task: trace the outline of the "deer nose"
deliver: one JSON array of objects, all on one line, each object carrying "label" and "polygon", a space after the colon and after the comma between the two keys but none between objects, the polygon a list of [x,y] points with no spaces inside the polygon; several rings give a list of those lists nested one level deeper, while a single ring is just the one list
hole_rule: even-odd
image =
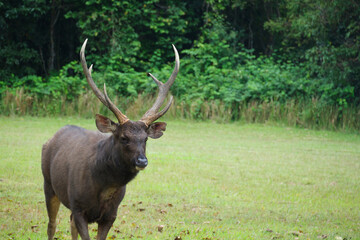
[{"label": "deer nose", "polygon": [[135,162],[136,167],[138,170],[142,170],[148,165],[148,161],[146,157],[144,157],[140,156],[140,158],[139,156]]}]

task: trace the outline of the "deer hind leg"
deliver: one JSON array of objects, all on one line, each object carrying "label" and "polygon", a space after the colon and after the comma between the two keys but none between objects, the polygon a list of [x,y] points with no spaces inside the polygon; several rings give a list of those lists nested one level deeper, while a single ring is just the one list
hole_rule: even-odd
[{"label": "deer hind leg", "polygon": [[88,231],[88,223],[85,217],[84,218],[84,214],[76,210],[74,211],[73,209],[72,214],[72,219],[74,223],[75,226],[74,226],[79,234],[82,240],[90,240],[90,237]]},{"label": "deer hind leg", "polygon": [[78,235],[79,235],[78,231],[76,227],[74,219],[72,213],[70,217],[71,227],[71,232],[72,240],[76,240],[78,239]]},{"label": "deer hind leg", "polygon": [[48,234],[48,240],[52,240],[54,236],[56,228],[56,217],[60,206],[60,202],[58,198],[55,194],[50,184],[49,184],[45,182],[44,185],[45,198],[46,200],[47,211],[49,219],[47,234]]}]

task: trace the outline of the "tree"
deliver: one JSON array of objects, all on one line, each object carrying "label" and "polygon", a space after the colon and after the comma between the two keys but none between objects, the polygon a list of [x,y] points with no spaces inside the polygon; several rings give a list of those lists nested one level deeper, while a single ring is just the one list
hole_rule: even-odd
[{"label": "tree", "polygon": [[[347,98],[360,97],[360,82],[358,81],[360,74],[360,64],[359,60],[360,50],[360,3],[356,1],[326,0],[306,1],[289,1],[283,3],[282,8],[286,10],[281,12],[281,17],[269,20],[265,24],[265,28],[270,30],[274,35],[277,34],[281,35],[281,49],[283,54],[287,54],[291,60],[298,60],[304,62],[309,74],[313,77],[325,82],[343,88],[348,86],[347,96],[342,97]],[[344,99],[339,97],[338,102],[342,102]]]}]

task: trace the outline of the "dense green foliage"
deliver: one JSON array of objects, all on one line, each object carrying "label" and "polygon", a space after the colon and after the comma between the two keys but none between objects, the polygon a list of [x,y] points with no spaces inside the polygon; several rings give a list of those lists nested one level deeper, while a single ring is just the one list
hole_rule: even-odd
[{"label": "dense green foliage", "polygon": [[29,98],[30,106],[34,100],[52,103],[49,99],[73,101],[87,92],[87,87],[78,62],[78,51],[84,39],[89,38],[87,50],[87,61],[94,64],[94,79],[100,85],[106,82],[112,96],[119,95],[132,102],[139,95],[153,95],[157,88],[144,73],[151,72],[160,79],[166,80],[172,70],[173,56],[170,43],[174,44],[181,52],[181,72],[171,90],[179,102],[192,106],[193,111],[190,115],[201,118],[201,107],[204,102],[213,102],[231,110],[231,119],[240,119],[237,109],[251,102],[285,104],[291,101],[310,103],[316,101],[321,106],[336,106],[342,117],[342,111],[352,106],[356,109],[360,101],[360,5],[358,1],[326,0],[299,1],[295,0],[242,0],[224,1],[206,0],[198,1],[150,0],[144,1],[84,0],[80,1],[58,0],[47,1],[41,0],[22,1],[18,0],[2,0],[0,4],[0,25],[2,32],[0,39],[0,57],[2,64],[0,71],[0,93],[2,97],[2,111],[9,115],[9,107],[4,105],[10,94],[14,95],[22,89]]}]

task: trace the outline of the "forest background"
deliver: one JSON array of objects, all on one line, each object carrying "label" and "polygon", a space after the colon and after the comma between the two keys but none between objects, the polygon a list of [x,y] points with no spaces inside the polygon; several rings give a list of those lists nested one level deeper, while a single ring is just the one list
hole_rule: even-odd
[{"label": "forest background", "polygon": [[89,38],[86,53],[88,63],[94,64],[93,78],[99,87],[106,81],[109,94],[116,104],[130,116],[142,114],[156,93],[156,85],[145,73],[150,72],[164,81],[169,77],[173,68],[174,60],[171,44],[175,45],[180,52],[181,64],[180,73],[171,90],[175,98],[175,107],[171,109],[170,117],[206,120],[210,119],[221,122],[237,121],[256,122],[274,121],[302,127],[360,131],[360,66],[359,62],[360,48],[360,2],[356,0],[273,0],[149,0],[145,1],[91,0],[1,0],[0,5],[0,95],[1,99],[0,110],[2,115],[21,115],[54,116],[78,115],[91,118],[95,113],[107,111],[89,90],[79,62],[79,51],[84,39]]}]

